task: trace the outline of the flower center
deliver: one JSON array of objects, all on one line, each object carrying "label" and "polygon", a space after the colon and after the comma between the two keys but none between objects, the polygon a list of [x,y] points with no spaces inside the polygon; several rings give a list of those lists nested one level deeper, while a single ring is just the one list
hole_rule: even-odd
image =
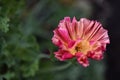
[{"label": "flower center", "polygon": [[84,40],[82,41],[78,44],[77,45],[75,48],[76,52],[80,52],[86,55],[89,50],[90,52],[91,48],[91,47],[88,41]]}]

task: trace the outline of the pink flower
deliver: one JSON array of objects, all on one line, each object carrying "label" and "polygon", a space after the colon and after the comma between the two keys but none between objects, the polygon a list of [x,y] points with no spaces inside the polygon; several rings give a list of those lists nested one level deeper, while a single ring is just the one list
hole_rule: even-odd
[{"label": "pink flower", "polygon": [[88,58],[91,58],[97,60],[101,60],[103,58],[103,54],[106,49],[106,44],[108,44],[110,43],[107,30],[106,30],[102,27],[101,23],[100,23],[96,21],[91,20],[93,21],[91,21],[85,18],[81,18],[80,21],[77,21],[75,17],[74,17],[72,21],[71,21],[70,17],[66,17],[62,20],[61,20],[58,26],[53,32],[54,32],[54,37],[53,35],[52,41],[55,45],[59,47],[59,50],[56,52],[54,52],[56,58],[60,60],[61,61],[62,61],[73,58],[74,57],[76,57],[77,61],[85,67],[87,67],[89,64]]}]

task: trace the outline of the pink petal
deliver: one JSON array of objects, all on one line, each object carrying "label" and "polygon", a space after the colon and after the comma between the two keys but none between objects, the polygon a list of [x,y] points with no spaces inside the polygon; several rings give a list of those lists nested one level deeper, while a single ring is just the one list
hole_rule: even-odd
[{"label": "pink petal", "polygon": [[54,30],[54,33],[59,39],[60,40],[62,41],[60,42],[67,43],[70,41],[70,38],[67,31],[66,30],[62,28],[57,28],[59,29]]},{"label": "pink petal", "polygon": [[72,23],[68,22],[65,22],[66,26],[66,28],[71,39],[74,39],[73,32],[72,28],[73,29],[72,27]]},{"label": "pink petal", "polygon": [[72,39],[73,39],[73,35],[72,30],[73,32],[72,28],[72,24],[70,18],[71,17],[65,17],[62,21],[61,20],[58,26],[58,27],[63,29],[67,31],[65,32],[67,32],[69,37]]},{"label": "pink petal", "polygon": [[[94,38],[91,39],[95,39],[102,43],[106,43],[106,44],[110,43],[110,40],[109,39],[107,30],[103,29],[97,33],[94,37]],[[101,33],[102,33],[102,34],[101,35]]]},{"label": "pink petal", "polygon": [[68,48],[72,48],[75,44],[75,41],[70,41],[68,44]]},{"label": "pink petal", "polygon": [[87,39],[91,39],[94,35],[94,33],[95,35],[100,28],[101,28],[101,24],[97,22],[93,21],[91,21],[91,22],[87,29],[85,33],[85,35]]},{"label": "pink petal", "polygon": [[66,22],[71,22],[71,21],[70,17],[65,17],[64,20]]},{"label": "pink petal", "polygon": [[86,30],[88,30],[89,29],[91,24],[93,24],[92,21],[89,20],[85,18],[81,18],[81,20],[83,23],[84,29],[83,30],[85,34]]},{"label": "pink petal", "polygon": [[81,65],[85,67],[89,66],[89,62],[87,58],[88,57],[82,54],[84,53],[76,53],[77,60]]},{"label": "pink petal", "polygon": [[[94,22],[94,24],[87,26],[89,27],[88,30],[86,30],[85,34],[86,38],[94,41],[100,41],[102,43],[110,43],[108,35],[107,30],[103,29],[102,25],[98,22],[96,22],[98,21]],[[91,22],[92,24],[92,21]]]},{"label": "pink petal", "polygon": [[52,42],[57,46],[61,46],[62,44],[60,40],[54,35],[52,39]]},{"label": "pink petal", "polygon": [[91,52],[89,52],[87,56],[90,58],[97,60],[99,60],[103,59],[103,52],[102,47],[100,47],[95,50]]},{"label": "pink petal", "polygon": [[78,25],[77,21],[75,17],[73,17],[72,24],[72,32],[73,40],[76,40],[77,39],[77,35],[76,32],[77,34],[76,28],[77,30]]},{"label": "pink petal", "polygon": [[61,50],[61,49],[56,52],[54,52],[56,58],[60,60],[61,61],[62,61],[73,58],[73,55],[68,52],[69,51]]},{"label": "pink petal", "polygon": [[75,48],[77,44],[81,42],[81,39],[77,39],[76,41],[70,41],[68,44],[68,48]]},{"label": "pink petal", "polygon": [[76,30],[76,34],[77,38],[82,38],[84,25],[83,24],[83,20],[80,20],[77,25]]},{"label": "pink petal", "polygon": [[79,22],[78,23],[76,30],[76,33],[78,38],[83,38],[84,36],[85,31],[89,24],[90,24],[90,20],[89,20],[85,18],[81,18]]}]

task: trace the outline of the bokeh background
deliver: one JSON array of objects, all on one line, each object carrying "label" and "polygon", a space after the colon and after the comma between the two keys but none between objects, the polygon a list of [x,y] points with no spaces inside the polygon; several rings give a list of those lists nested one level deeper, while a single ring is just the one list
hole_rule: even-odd
[{"label": "bokeh background", "polygon": [[[120,1],[118,0],[0,0],[0,80],[120,80],[119,76],[120,74],[120,41],[119,43],[120,37],[120,28],[119,23],[120,15]],[[65,16],[69,16],[72,18],[75,16],[78,20],[83,17],[94,20],[100,21],[103,25],[104,28],[108,29],[110,38],[111,44],[107,46],[107,51],[105,52],[104,59],[100,61],[98,61],[90,60],[90,66],[86,68],[83,67],[76,62],[72,60],[61,62],[55,58],[54,57],[53,52],[57,50],[58,48],[52,44],[51,39],[53,35],[53,31],[57,26],[59,22],[59,20],[63,19]]]}]

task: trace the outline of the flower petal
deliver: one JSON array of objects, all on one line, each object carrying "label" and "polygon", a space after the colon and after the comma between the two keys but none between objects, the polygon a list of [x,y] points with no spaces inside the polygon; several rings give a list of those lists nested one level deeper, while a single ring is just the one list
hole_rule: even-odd
[{"label": "flower petal", "polygon": [[[56,35],[52,39],[55,44],[60,44],[58,42],[61,42],[63,46],[64,45],[64,46],[69,46],[67,45],[70,40],[71,40],[68,34],[68,32],[66,30],[60,27],[60,28],[58,28],[54,30],[54,34]],[[57,39],[58,39],[58,40]],[[57,41],[57,42],[56,41]]]},{"label": "flower petal", "polygon": [[76,53],[76,55],[78,63],[79,63],[83,66],[85,67],[89,66],[89,62],[87,58],[88,57],[82,54],[84,53]]},{"label": "flower petal", "polygon": [[96,50],[89,52],[87,56],[90,58],[97,60],[99,60],[103,59],[103,51],[102,47],[98,47]]},{"label": "flower petal", "polygon": [[75,40],[77,39],[76,30],[76,29],[78,26],[78,24],[76,18],[74,17],[72,21],[72,29],[71,27],[72,31],[71,29],[72,33],[72,39]]},{"label": "flower petal", "polygon": [[56,58],[60,60],[61,61],[62,61],[73,58],[73,55],[68,52],[69,51],[61,50],[61,49],[56,52],[54,52]]},{"label": "flower petal", "polygon": [[95,21],[91,21],[88,27],[85,32],[85,38],[87,39],[91,39],[92,38],[94,34],[96,34],[99,29],[101,28],[101,24],[99,24],[99,23]]},{"label": "flower petal", "polygon": [[78,23],[76,30],[77,37],[80,38],[84,38],[84,35],[85,31],[90,23],[90,20],[89,20],[85,18],[81,18],[79,22]]},{"label": "flower petal", "polygon": [[52,42],[57,46],[61,46],[62,43],[61,42],[56,36],[55,34],[52,39]]},{"label": "flower petal", "polygon": [[95,36],[91,39],[98,41],[102,43],[106,43],[106,44],[110,43],[107,30],[106,30],[102,28],[101,27],[101,31],[100,29],[96,34],[97,35],[93,35]]}]

